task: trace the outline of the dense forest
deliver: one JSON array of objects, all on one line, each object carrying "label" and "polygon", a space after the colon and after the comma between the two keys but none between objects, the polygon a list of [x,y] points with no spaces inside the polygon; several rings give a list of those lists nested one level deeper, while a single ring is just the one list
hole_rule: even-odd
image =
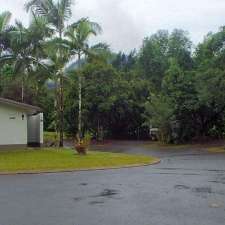
[{"label": "dense forest", "polygon": [[61,134],[61,145],[64,132],[72,134],[90,132],[97,138],[140,139],[149,138],[149,128],[159,128],[159,140],[168,143],[178,143],[205,138],[223,138],[225,130],[225,27],[220,27],[217,33],[208,33],[200,44],[194,46],[189,37],[187,32],[180,29],[175,29],[171,32],[163,30],[144,38],[141,48],[127,53],[111,51],[107,43],[90,44],[90,38],[101,33],[101,26],[87,18],[82,18],[78,21],[70,21],[72,0],[61,0],[57,2],[50,0],[33,0],[26,3],[25,8],[32,18],[28,28],[18,21],[13,23],[10,12],[3,12],[0,16],[0,96],[39,106],[44,110],[44,125],[46,131],[56,131]]}]

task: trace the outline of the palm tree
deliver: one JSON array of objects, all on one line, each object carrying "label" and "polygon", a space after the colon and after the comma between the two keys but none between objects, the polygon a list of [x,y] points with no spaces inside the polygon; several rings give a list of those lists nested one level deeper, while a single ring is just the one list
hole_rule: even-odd
[{"label": "palm tree", "polygon": [[2,32],[6,30],[7,30],[7,29],[9,25],[10,20],[12,15],[9,11],[6,11],[0,14],[0,32]]},{"label": "palm tree", "polygon": [[[40,46],[37,48],[35,47],[44,39],[43,33],[38,35],[37,31],[37,27],[36,27],[33,22],[29,28],[24,27],[21,22],[16,21],[15,27],[8,33],[10,42],[9,48],[1,54],[0,59],[0,63],[8,63],[12,66],[14,75],[17,75],[21,82],[21,101],[24,102],[24,85],[26,80],[28,80],[28,75],[33,72],[38,70],[38,67],[41,67],[45,69],[48,69],[47,65],[44,63],[40,57],[40,53],[37,53],[37,49],[40,51]],[[38,32],[42,31],[41,30],[39,25],[39,27]]]},{"label": "palm tree", "polygon": [[0,14],[0,55],[2,51],[6,48],[8,41],[8,33],[11,29],[11,26],[10,28],[9,24],[11,17],[12,14],[8,11],[6,11]]},{"label": "palm tree", "polygon": [[[73,56],[77,56],[78,60],[78,69],[82,68],[81,67],[81,61],[82,57],[86,57],[86,56],[94,54],[94,53],[89,47],[89,46],[88,42],[90,37],[94,35],[95,36],[99,33],[101,32],[101,28],[98,23],[92,22],[86,18],[82,18],[77,22],[69,26],[66,32],[65,31],[65,36],[69,39],[71,48],[71,55]],[[78,83],[79,87],[78,90],[79,100],[78,121],[78,134],[79,140],[82,136],[82,78],[80,74],[78,78]]]},{"label": "palm tree", "polygon": [[[55,33],[58,37],[58,39],[54,39],[54,41],[58,41],[60,45],[63,41],[63,34],[65,30],[66,27],[65,22],[70,18],[72,14],[71,7],[73,0],[58,0],[57,2],[53,0],[29,0],[25,5],[26,10],[31,12],[39,16],[45,17],[50,24],[51,24],[54,29]],[[63,67],[64,67],[61,63],[61,68],[58,69],[59,83],[59,96],[57,105],[57,109],[59,118],[59,126],[60,140],[60,144],[59,142],[60,147],[63,147],[63,141],[64,119],[64,96],[63,71]],[[57,48],[59,49],[58,54],[58,58],[62,57],[62,48]]]}]

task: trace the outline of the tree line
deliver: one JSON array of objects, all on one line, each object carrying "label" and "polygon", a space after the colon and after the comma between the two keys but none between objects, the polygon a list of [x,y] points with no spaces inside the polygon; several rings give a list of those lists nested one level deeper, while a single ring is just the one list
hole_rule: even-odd
[{"label": "tree line", "polygon": [[21,22],[16,21],[14,26],[10,25],[11,12],[3,12],[0,16],[0,95],[15,100],[37,105],[43,108],[45,115],[44,126],[47,131],[57,131],[60,135],[60,145],[63,146],[63,133],[77,134],[81,137],[87,131],[91,132],[96,139],[100,140],[104,138],[135,139],[149,138],[149,129],[154,128],[159,128],[158,137],[161,141],[168,143],[179,143],[202,138],[223,138],[225,130],[225,67],[224,63],[225,55],[225,27],[221,27],[216,33],[208,33],[200,44],[194,46],[186,32],[177,28],[171,32],[162,30],[144,39],[141,48],[127,53],[112,51],[107,43],[99,43],[91,46],[89,41],[90,37],[101,33],[101,26],[87,18],[83,18],[69,24],[72,13],[71,9],[73,1],[69,0],[33,0],[26,3],[25,8],[33,18],[27,28]]}]

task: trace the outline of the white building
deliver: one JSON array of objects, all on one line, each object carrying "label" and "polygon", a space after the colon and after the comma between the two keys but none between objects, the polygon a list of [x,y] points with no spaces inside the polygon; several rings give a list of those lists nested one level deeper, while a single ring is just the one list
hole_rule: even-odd
[{"label": "white building", "polygon": [[0,98],[0,147],[1,149],[13,147],[39,146],[43,145],[43,113],[39,107],[33,106],[3,98]]}]

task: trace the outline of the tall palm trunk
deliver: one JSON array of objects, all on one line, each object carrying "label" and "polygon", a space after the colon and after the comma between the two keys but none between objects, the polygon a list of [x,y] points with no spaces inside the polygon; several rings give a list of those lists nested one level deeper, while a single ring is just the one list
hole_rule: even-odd
[{"label": "tall palm trunk", "polygon": [[21,90],[21,101],[24,102],[24,78],[22,77]]},{"label": "tall palm trunk", "polygon": [[[81,74],[79,74],[78,81],[78,87],[79,85],[78,90],[79,105],[78,114],[78,135],[80,139],[82,136],[82,79]],[[78,56],[78,60],[79,70],[80,68],[80,64],[81,56],[79,51]]]},{"label": "tall palm trunk", "polygon": [[64,90],[63,85],[64,87],[63,82],[63,76],[64,75],[60,74],[60,82],[59,87],[60,85],[59,89],[60,87],[59,96],[60,94],[59,99],[60,105],[59,103],[60,111],[60,125],[59,130],[60,136],[59,147],[63,147],[64,143],[63,138],[64,140],[64,133],[63,135],[64,127]]},{"label": "tall palm trunk", "polygon": [[[59,107],[60,111],[59,112],[59,140],[60,138],[59,143],[59,147],[63,147],[64,145],[64,132],[63,134],[64,130],[64,88],[63,79],[63,75],[62,71],[60,71],[59,82]],[[61,28],[59,31],[59,36],[61,40],[62,38],[62,33]],[[60,50],[60,54],[61,56],[61,52]]]},{"label": "tall palm trunk", "polygon": [[55,79],[55,93],[54,108],[54,117],[55,121],[54,125],[55,135],[55,141],[57,141],[57,146],[59,145],[58,140],[59,134],[58,136],[59,132],[59,95],[58,91],[59,91],[58,85],[58,81],[59,80]]},{"label": "tall palm trunk", "polygon": [[24,84],[22,80],[21,91],[21,101],[24,102]]}]

